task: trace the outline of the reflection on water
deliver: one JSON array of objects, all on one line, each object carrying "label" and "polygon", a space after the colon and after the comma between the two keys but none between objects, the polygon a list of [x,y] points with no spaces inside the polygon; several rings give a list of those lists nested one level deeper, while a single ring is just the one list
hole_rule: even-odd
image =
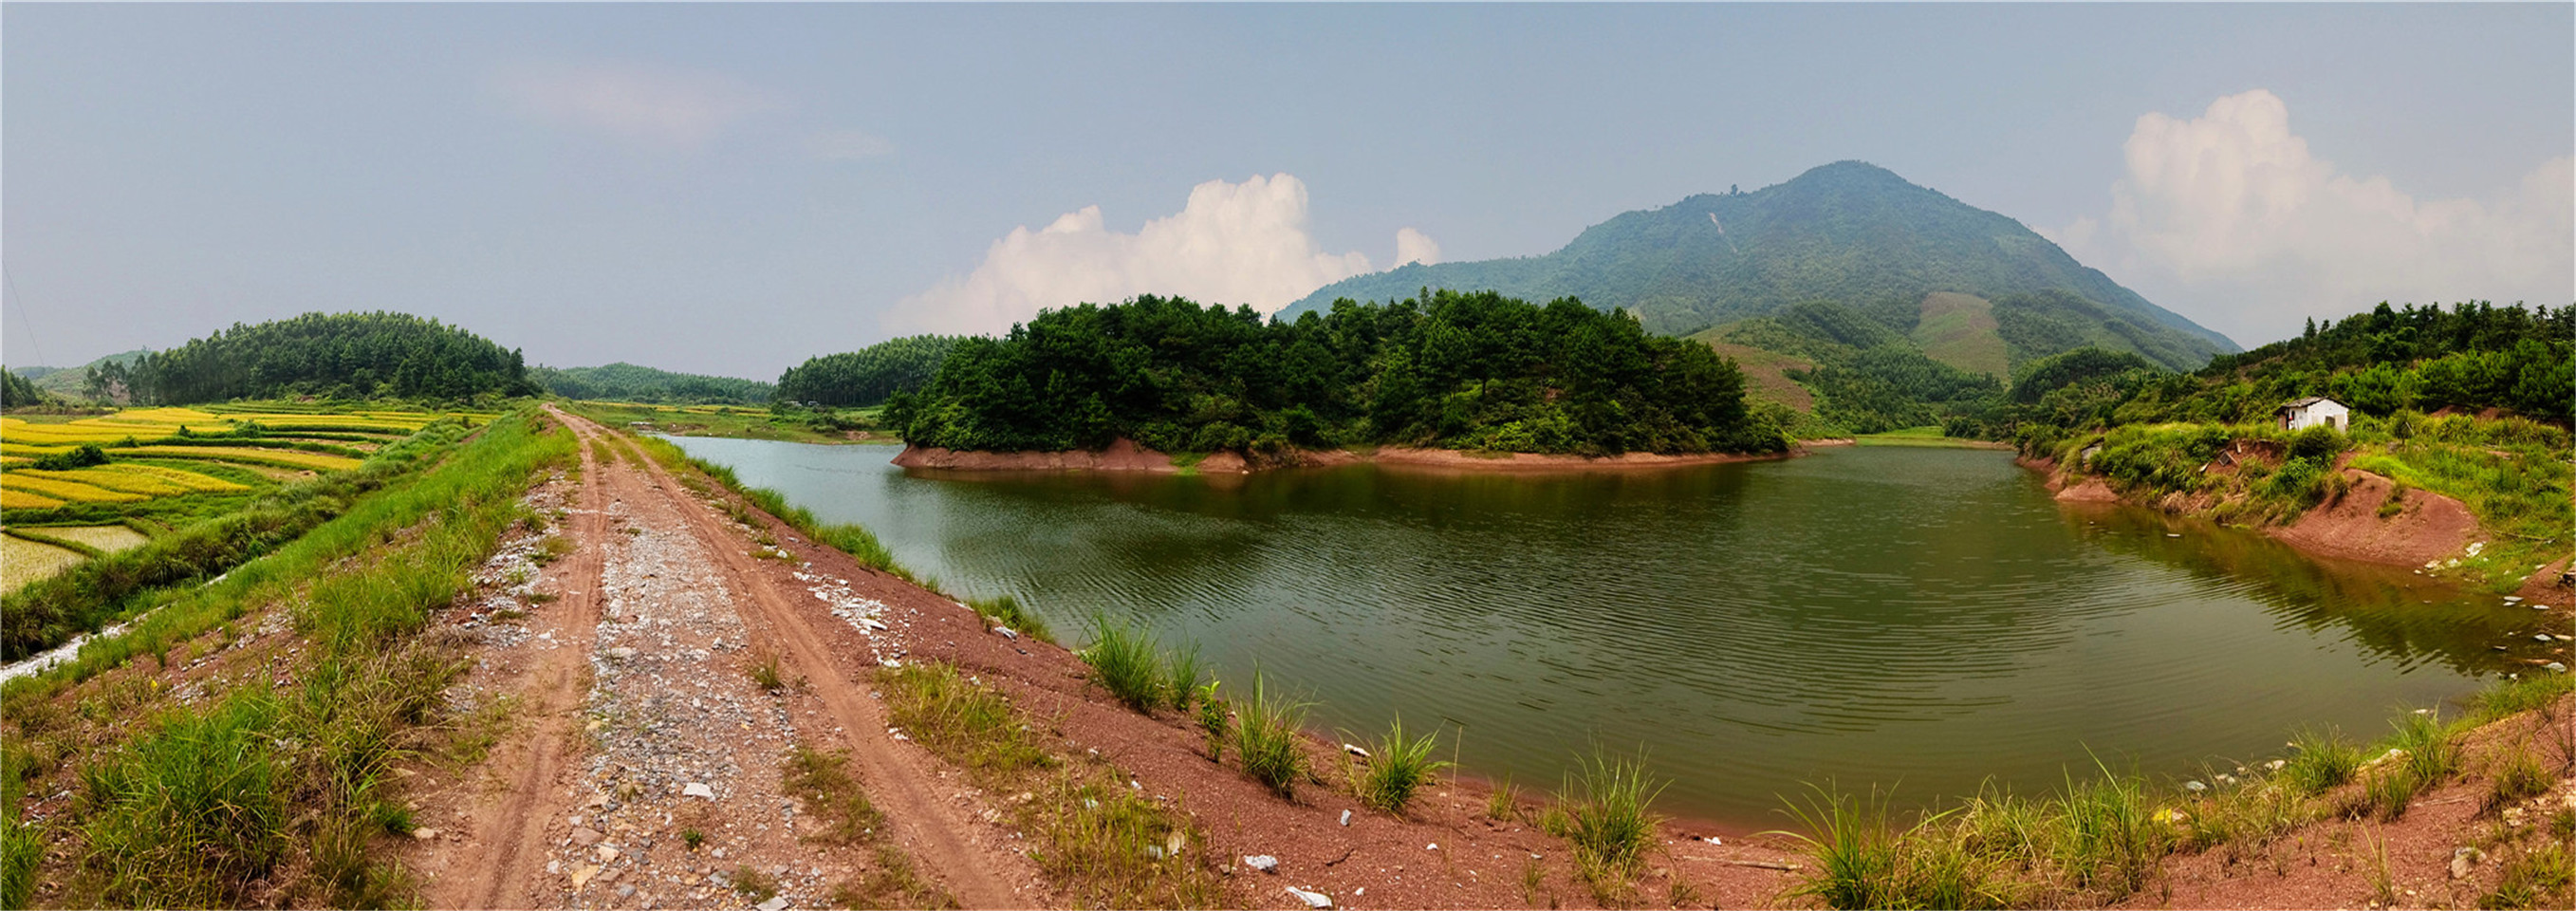
[{"label": "reflection on water", "polygon": [[1260,670],[1320,699],[1320,722],[1369,732],[1396,715],[1453,722],[1469,770],[1549,785],[1588,743],[1648,747],[1659,770],[1676,778],[1666,809],[1748,825],[1774,825],[1778,797],[1811,780],[1895,784],[1914,799],[1973,791],[1987,775],[2019,788],[2045,788],[2093,754],[2172,772],[2213,756],[2251,757],[2276,748],[2287,730],[2318,721],[2373,735],[2393,707],[2459,696],[2533,618],[2402,573],[2314,563],[2261,536],[2124,508],[2064,508],[1998,452],[1842,448],[1787,462],[1564,476],[1462,474],[1359,466],[1228,478],[907,472],[886,464],[894,449],[688,438],[676,442],[834,521],[864,522],[909,566],[966,595],[1017,594],[1067,632],[1094,612],[1141,620],[1168,640],[1193,641],[1233,681]]}]

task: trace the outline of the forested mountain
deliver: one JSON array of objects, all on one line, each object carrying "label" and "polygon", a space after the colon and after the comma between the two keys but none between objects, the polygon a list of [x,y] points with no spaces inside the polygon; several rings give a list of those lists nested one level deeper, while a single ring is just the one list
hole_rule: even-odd
[{"label": "forested mountain", "polygon": [[746,379],[678,373],[618,361],[604,366],[567,368],[536,367],[529,370],[529,378],[554,395],[577,399],[601,399],[641,403],[766,405],[774,395],[774,387],[769,383]]},{"label": "forested mountain", "polygon": [[234,327],[171,349],[146,355],[129,367],[114,361],[87,371],[91,388],[122,387],[139,403],[176,404],[308,394],[344,398],[390,397],[456,400],[484,395],[521,396],[541,391],[528,379],[521,355],[457,327],[406,314],[377,312],[332,314],[312,313],[286,320]]},{"label": "forested mountain", "polygon": [[1443,292],[1385,305],[1336,304],[1329,313],[1267,321],[1251,311],[1156,297],[1046,311],[1001,339],[961,339],[925,390],[895,395],[886,416],[910,443],[966,450],[1098,449],[1123,436],[1165,452],[1243,451],[1262,456],[1289,448],[1381,444],[1542,453],[1777,451],[1786,444],[1779,426],[1746,411],[1738,368],[1697,342],[1649,334],[1626,313],[1601,311],[1567,298],[1541,307],[1496,294]]},{"label": "forested mountain", "polygon": [[[1856,308],[1916,308],[1933,292],[1953,292],[1999,302],[2009,297],[2059,291],[2064,297],[2031,307],[2035,325],[2069,321],[2076,336],[2121,335],[2133,346],[2168,352],[2177,367],[2195,367],[2211,355],[2237,350],[2232,341],[2146,301],[2011,218],[1970,206],[1865,162],[1845,161],[1814,168],[1791,181],[1755,191],[1696,195],[1664,208],[1623,213],[1589,229],[1554,253],[1525,258],[1410,266],[1329,284],[1283,311],[1286,316],[1327,308],[1334,299],[1396,300],[1426,288],[1490,290],[1531,300],[1573,296],[1599,307],[1632,310],[1649,330],[1679,334],[1778,311],[1795,303],[1824,300]],[[2034,358],[2073,347],[2042,331],[2026,338]],[[2128,331],[2093,325],[2110,317],[2122,319]]]},{"label": "forested mountain", "polygon": [[884,402],[897,391],[920,388],[932,378],[961,337],[930,335],[894,338],[857,351],[815,357],[784,372],[778,383],[778,398],[790,401],[809,401],[832,407],[871,406]]}]

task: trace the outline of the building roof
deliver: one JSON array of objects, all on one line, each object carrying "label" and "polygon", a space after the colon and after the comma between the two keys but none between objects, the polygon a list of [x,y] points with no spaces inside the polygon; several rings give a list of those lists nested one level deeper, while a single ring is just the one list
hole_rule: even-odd
[{"label": "building roof", "polygon": [[2303,408],[2320,403],[2342,404],[2329,398],[2321,396],[2308,396],[2287,402],[2277,407],[2275,411]]}]

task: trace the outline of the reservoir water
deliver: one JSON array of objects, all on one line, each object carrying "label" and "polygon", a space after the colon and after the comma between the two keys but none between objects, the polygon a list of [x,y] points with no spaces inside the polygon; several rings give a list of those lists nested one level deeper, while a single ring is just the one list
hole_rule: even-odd
[{"label": "reservoir water", "polygon": [[2268,757],[2300,726],[2329,724],[2371,740],[2401,706],[2432,706],[2470,691],[2507,657],[2490,646],[2530,638],[2535,614],[2388,569],[2313,561],[2259,535],[2128,507],[2061,505],[2003,452],[1847,447],[1787,461],[1580,475],[1497,475],[1359,466],[1226,477],[908,471],[888,463],[898,449],[683,437],[673,442],[834,522],[860,522],[877,533],[901,563],[960,596],[1017,595],[1073,645],[1094,613],[1140,622],[1169,643],[1194,643],[1232,689],[1255,671],[1316,701],[1315,724],[1372,736],[1400,713],[1410,730],[1442,723],[1466,771],[1548,789],[1593,745],[1647,752],[1654,770],[1674,779],[1659,808],[1739,827],[1779,827],[1781,798],[1828,779],[1850,789],[1892,785],[1907,803],[1975,792],[1982,782],[2041,792],[2101,762],[2179,778],[2214,760]]}]

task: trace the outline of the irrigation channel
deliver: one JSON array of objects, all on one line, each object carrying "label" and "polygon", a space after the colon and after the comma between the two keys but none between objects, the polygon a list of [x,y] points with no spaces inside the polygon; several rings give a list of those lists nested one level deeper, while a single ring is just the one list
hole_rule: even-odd
[{"label": "irrigation channel", "polygon": [[1551,789],[1589,744],[1648,751],[1655,770],[1674,779],[1661,809],[1742,829],[1782,825],[1781,798],[1828,779],[1846,788],[1895,787],[1900,804],[1972,793],[1986,780],[2027,793],[2047,789],[2101,761],[2179,778],[2210,760],[2272,756],[2296,728],[2319,723],[2375,738],[2399,706],[2429,706],[2468,692],[2512,657],[2493,646],[2529,639],[2533,613],[2385,568],[2315,561],[2259,535],[2129,507],[2060,505],[2004,452],[1850,447],[1781,462],[1580,475],[1475,474],[1358,466],[1223,477],[909,471],[888,464],[898,449],[685,437],[674,442],[831,520],[872,528],[903,564],[962,596],[1018,595],[1074,644],[1094,611],[1144,624],[1168,643],[1196,643],[1231,687],[1262,673],[1317,701],[1318,725],[1374,734],[1400,712],[1409,730],[1444,721],[1466,771]]}]

